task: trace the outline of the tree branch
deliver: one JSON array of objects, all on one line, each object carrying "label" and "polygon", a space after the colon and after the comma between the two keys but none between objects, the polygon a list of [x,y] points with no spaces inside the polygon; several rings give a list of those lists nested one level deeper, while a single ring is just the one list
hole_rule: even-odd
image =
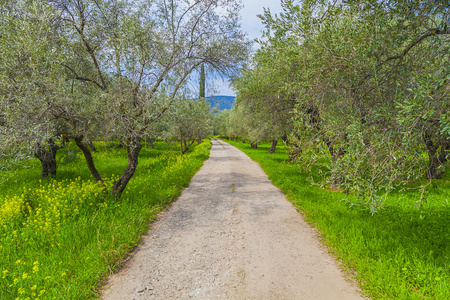
[{"label": "tree branch", "polygon": [[446,34],[450,34],[450,30],[441,30],[438,28],[433,28],[431,29],[430,29],[409,45],[407,46],[403,52],[397,55],[390,57],[387,58],[380,66],[391,60],[403,58],[412,48],[418,44],[423,40],[431,36],[438,35]]},{"label": "tree branch", "polygon": [[81,81],[88,82],[92,83],[96,85],[103,90],[105,90],[105,87],[100,84],[100,83],[95,80],[88,78],[82,77],[77,74],[75,70],[74,70],[70,67],[64,64],[63,66],[71,71],[74,76],[74,79]]},{"label": "tree branch", "polygon": [[[450,30],[441,30],[438,28],[430,28],[427,32],[423,34],[418,38],[406,47],[400,54],[393,56],[388,57],[388,58],[377,65],[375,69],[378,69],[388,62],[392,60],[402,59],[404,57],[408,54],[411,49],[427,38],[431,36],[438,35],[450,34]],[[372,72],[373,71],[369,72],[362,78],[358,84],[358,86],[362,86],[360,85],[371,76]]]}]

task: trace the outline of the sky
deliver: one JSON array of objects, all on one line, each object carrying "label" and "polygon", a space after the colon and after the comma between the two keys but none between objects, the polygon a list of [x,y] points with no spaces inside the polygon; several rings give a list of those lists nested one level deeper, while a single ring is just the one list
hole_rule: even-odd
[{"label": "sky", "polygon": [[[241,11],[242,20],[241,21],[242,30],[247,33],[249,39],[252,40],[261,36],[263,28],[263,25],[257,15],[263,13],[263,8],[269,8],[272,13],[277,13],[281,12],[281,8],[279,0],[242,0],[243,8]],[[210,77],[210,88],[208,90],[208,82],[207,84],[206,96],[218,95],[235,96],[235,92],[228,87],[228,82],[224,82],[220,79],[212,80]],[[253,48],[257,50],[257,46],[256,42]],[[213,87],[211,87],[212,83]]]}]

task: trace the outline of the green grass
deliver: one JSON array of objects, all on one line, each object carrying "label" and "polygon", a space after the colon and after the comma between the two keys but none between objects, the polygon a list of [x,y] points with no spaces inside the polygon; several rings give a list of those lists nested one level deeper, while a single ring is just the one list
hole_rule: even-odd
[{"label": "green grass", "polygon": [[312,185],[307,181],[308,175],[300,171],[295,164],[287,162],[288,156],[282,144],[277,146],[275,154],[268,154],[269,143],[258,144],[258,150],[251,149],[250,145],[226,140],[242,150],[261,166],[274,184],[282,190],[286,195],[303,213],[307,222],[320,230],[323,242],[329,247],[329,251],[342,261],[344,269],[356,279],[366,295],[374,299],[450,299],[450,183],[448,174],[441,180],[435,180],[426,193],[426,202],[419,208],[415,205],[420,196],[418,192],[392,193],[387,200],[386,207],[372,216],[368,208],[360,206],[351,206],[344,199],[350,196],[338,192],[328,191]]},{"label": "green grass", "polygon": [[[30,168],[0,173],[0,299],[89,299],[96,298],[105,278],[126,256],[139,242],[142,234],[148,229],[149,222],[154,219],[160,210],[178,196],[209,155],[210,141],[205,141],[180,158],[177,146],[173,146],[163,143],[155,143],[155,149],[142,148],[138,167],[134,176],[130,181],[122,197],[118,200],[111,197],[105,198],[97,184],[93,181],[80,152],[70,145],[58,152],[59,167],[57,177],[40,180],[40,166],[37,159],[29,161]],[[126,166],[125,150],[116,147],[115,143],[95,143],[99,152],[94,154],[97,167],[110,186]]]}]

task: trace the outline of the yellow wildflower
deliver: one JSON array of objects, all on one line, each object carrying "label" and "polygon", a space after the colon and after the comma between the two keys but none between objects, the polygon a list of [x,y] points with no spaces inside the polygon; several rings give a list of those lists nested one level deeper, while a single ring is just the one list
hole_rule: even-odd
[{"label": "yellow wildflower", "polygon": [[21,295],[25,294],[25,290],[21,287],[18,289],[18,293]]}]

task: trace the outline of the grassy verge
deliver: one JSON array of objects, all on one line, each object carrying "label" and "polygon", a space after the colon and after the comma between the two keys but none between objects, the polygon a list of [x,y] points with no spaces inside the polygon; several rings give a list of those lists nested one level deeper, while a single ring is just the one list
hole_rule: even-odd
[{"label": "grassy verge", "polygon": [[[160,210],[178,196],[209,155],[210,141],[205,141],[180,158],[178,148],[162,143],[155,143],[155,149],[142,148],[137,170],[119,201],[111,197],[105,199],[96,183],[92,179],[81,155],[73,147],[60,150],[58,155],[59,165],[57,177],[40,181],[40,166],[37,160],[28,162],[30,168],[0,174],[0,299],[88,299],[97,297],[98,290],[107,274],[113,269],[140,240],[141,234],[147,230],[149,222],[154,219]],[[112,184],[126,165],[125,149],[117,148],[115,144],[96,143],[99,152],[94,154],[100,173],[105,175],[107,184]]]},{"label": "grassy verge", "polygon": [[269,177],[304,214],[307,221],[321,231],[324,243],[328,245],[331,252],[342,261],[344,266],[358,281],[365,294],[374,299],[450,299],[450,187],[449,174],[443,179],[434,182],[427,192],[427,200],[419,209],[414,205],[419,198],[418,192],[393,193],[387,201],[387,206],[372,217],[367,207],[350,206],[344,199],[348,196],[338,192],[327,191],[311,185],[307,182],[307,174],[300,172],[295,164],[287,162],[288,156],[283,145],[278,145],[275,154],[268,154],[269,143],[258,144],[258,150],[251,149],[249,144],[239,142],[227,141],[242,150],[261,166]]}]

